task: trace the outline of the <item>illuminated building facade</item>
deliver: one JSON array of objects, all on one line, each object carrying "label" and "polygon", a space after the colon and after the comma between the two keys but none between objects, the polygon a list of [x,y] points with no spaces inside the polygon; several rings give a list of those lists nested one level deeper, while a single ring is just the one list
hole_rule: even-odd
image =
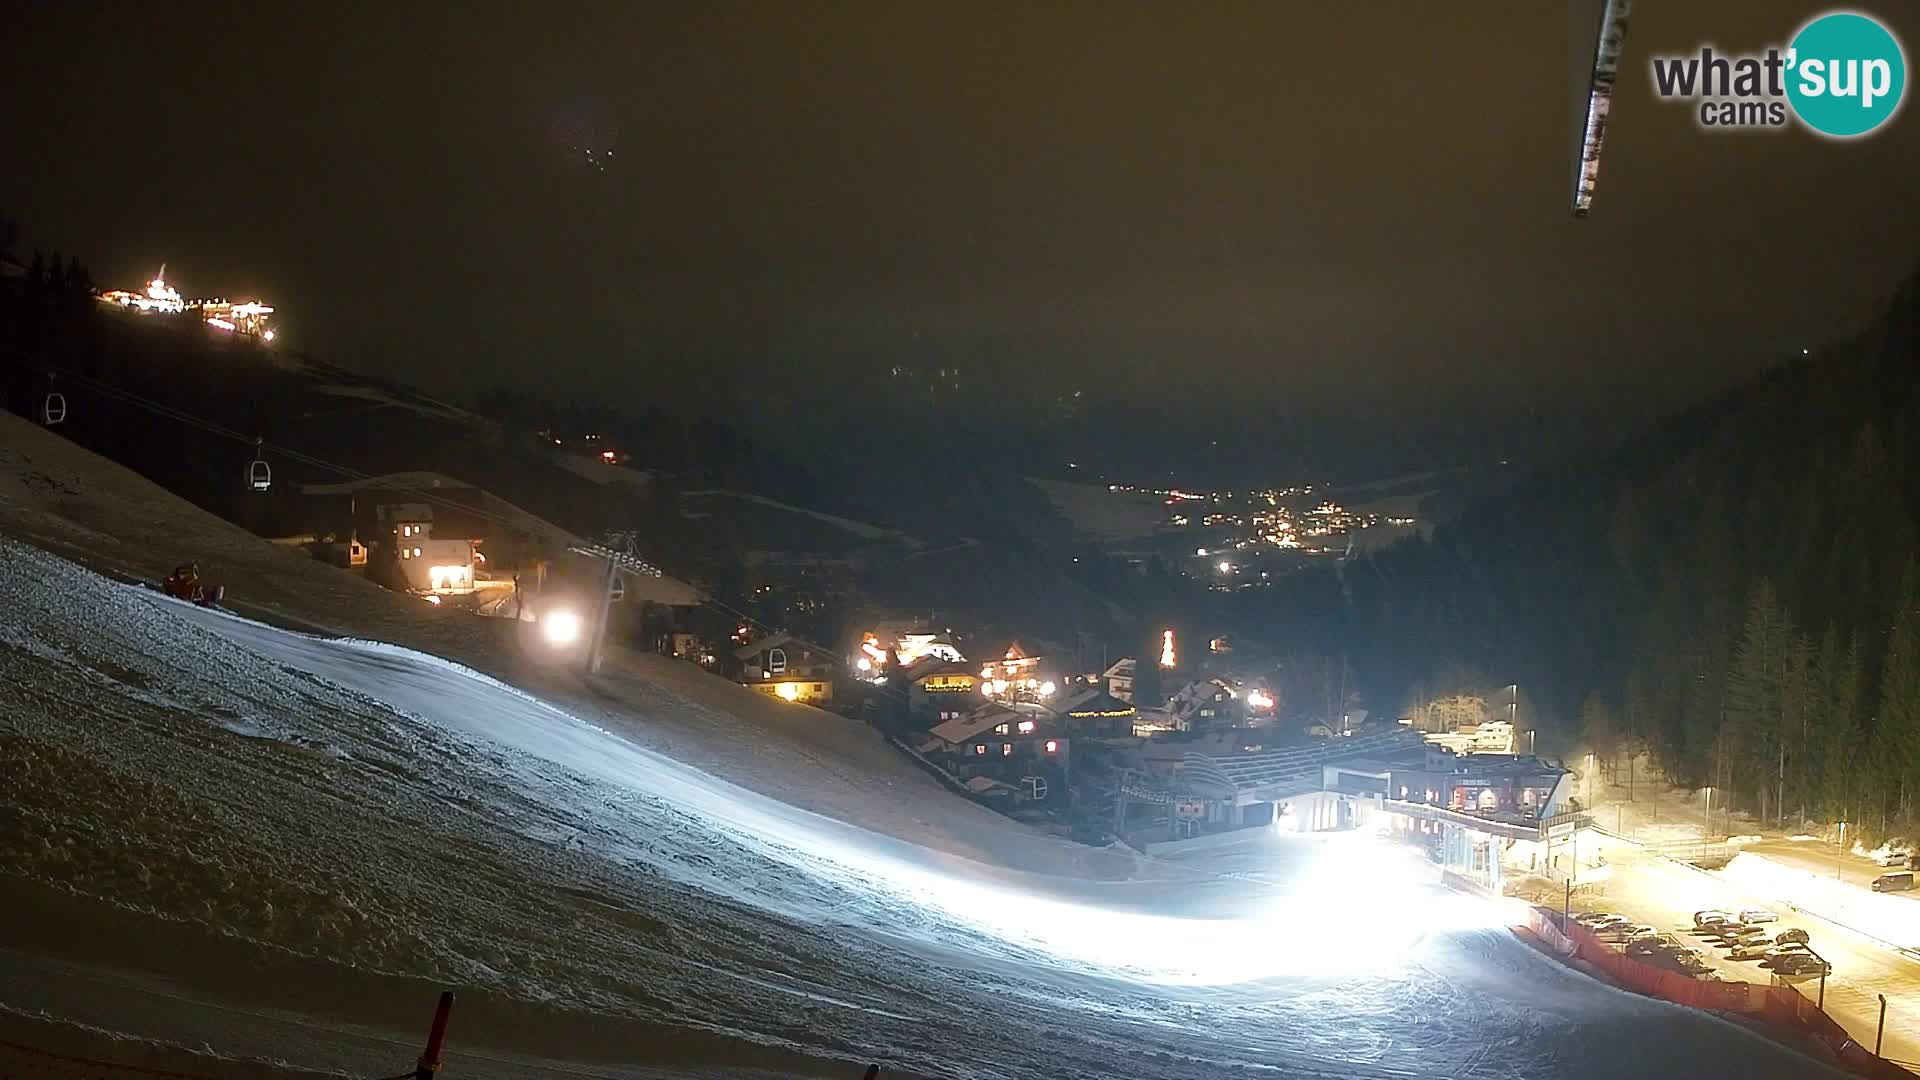
[{"label": "illuminated building facade", "polygon": [[752,690],[790,702],[819,705],[830,702],[834,695],[834,675],[839,662],[836,658],[813,649],[784,632],[754,641],[735,650],[735,657],[741,665],[739,682]]},{"label": "illuminated building facade", "polygon": [[989,699],[1005,702],[1046,702],[1058,692],[1058,682],[1043,669],[1043,657],[1028,654],[1014,641],[1001,659],[985,662],[980,671],[980,693]]}]

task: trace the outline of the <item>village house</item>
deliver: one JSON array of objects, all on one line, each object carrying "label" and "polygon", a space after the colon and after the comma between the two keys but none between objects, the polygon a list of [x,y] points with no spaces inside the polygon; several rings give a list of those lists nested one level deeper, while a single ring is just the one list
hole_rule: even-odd
[{"label": "village house", "polygon": [[928,726],[962,717],[980,706],[979,685],[980,677],[967,662],[945,660],[927,654],[908,666],[896,677],[901,681],[908,696],[909,711],[916,721]]},{"label": "village house", "polygon": [[757,640],[736,649],[734,654],[741,667],[739,682],[750,689],[788,701],[819,705],[832,701],[839,659],[830,653],[811,648],[789,634],[781,633]]},{"label": "village house", "polygon": [[919,752],[964,783],[982,779],[1014,787],[1028,800],[1043,800],[1056,784],[1062,797],[1070,764],[1070,740],[1056,720],[989,702],[958,718],[935,724],[927,733]]},{"label": "village house", "polygon": [[1121,700],[1105,690],[1094,687],[1082,690],[1053,706],[1061,723],[1072,735],[1096,738],[1131,738],[1138,710],[1132,703]]},{"label": "village house", "polygon": [[1215,728],[1232,726],[1242,716],[1237,692],[1225,681],[1217,678],[1195,680],[1185,685],[1169,697],[1165,711],[1173,717],[1175,729],[1183,731],[1202,731]]},{"label": "village house", "polygon": [[1103,674],[1107,692],[1116,699],[1130,704],[1134,702],[1135,662],[1134,658],[1123,658],[1114,662]]}]

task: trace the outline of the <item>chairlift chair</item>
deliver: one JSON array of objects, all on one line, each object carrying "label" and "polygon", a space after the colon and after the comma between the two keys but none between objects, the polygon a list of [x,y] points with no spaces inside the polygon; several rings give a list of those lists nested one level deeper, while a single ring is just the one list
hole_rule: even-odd
[{"label": "chairlift chair", "polygon": [[247,474],[248,487],[253,491],[262,492],[269,490],[271,486],[271,474],[270,467],[261,456],[261,448],[262,440],[256,438],[256,458],[248,465]]},{"label": "chairlift chair", "polygon": [[58,392],[50,392],[44,399],[41,415],[41,420],[44,425],[49,426],[57,425],[64,421],[67,409],[64,395]]}]

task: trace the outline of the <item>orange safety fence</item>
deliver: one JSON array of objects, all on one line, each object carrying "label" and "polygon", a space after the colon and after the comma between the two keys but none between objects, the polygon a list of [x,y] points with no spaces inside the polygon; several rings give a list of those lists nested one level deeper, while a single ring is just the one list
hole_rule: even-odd
[{"label": "orange safety fence", "polygon": [[1559,955],[1580,960],[1629,990],[1692,1007],[1718,1012],[1735,1012],[1816,1038],[1826,1045],[1847,1070],[1871,1080],[1911,1080],[1912,1073],[1862,1047],[1840,1024],[1792,986],[1704,980],[1638,960],[1598,939],[1586,926],[1563,918],[1560,912],[1531,907],[1528,928]]}]

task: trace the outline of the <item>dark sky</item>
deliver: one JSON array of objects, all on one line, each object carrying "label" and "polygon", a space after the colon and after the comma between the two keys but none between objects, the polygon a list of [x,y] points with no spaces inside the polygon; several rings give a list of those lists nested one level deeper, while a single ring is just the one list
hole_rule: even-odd
[{"label": "dark sky", "polygon": [[[1569,16],[1555,3],[1022,3],[196,5],[159,14],[126,5],[29,4],[9,15],[0,204],[23,222],[26,244],[79,253],[105,284],[134,285],[163,260],[185,293],[258,294],[282,306],[289,339],[330,359],[429,383],[449,395],[492,380],[631,401],[693,393],[707,379],[826,384],[863,363],[967,364],[995,379],[1038,370],[1183,398],[1225,397],[1260,409],[1410,416],[1458,402],[1547,413],[1618,400],[1663,407],[1852,325],[1915,259],[1918,123],[1911,108],[1874,138],[1840,145],[1801,132],[1710,136],[1648,91],[1648,53],[1777,43],[1824,4],[1737,0],[1642,0],[1592,218],[1570,220]],[[1909,44],[1920,41],[1909,5],[1877,4]]]}]

